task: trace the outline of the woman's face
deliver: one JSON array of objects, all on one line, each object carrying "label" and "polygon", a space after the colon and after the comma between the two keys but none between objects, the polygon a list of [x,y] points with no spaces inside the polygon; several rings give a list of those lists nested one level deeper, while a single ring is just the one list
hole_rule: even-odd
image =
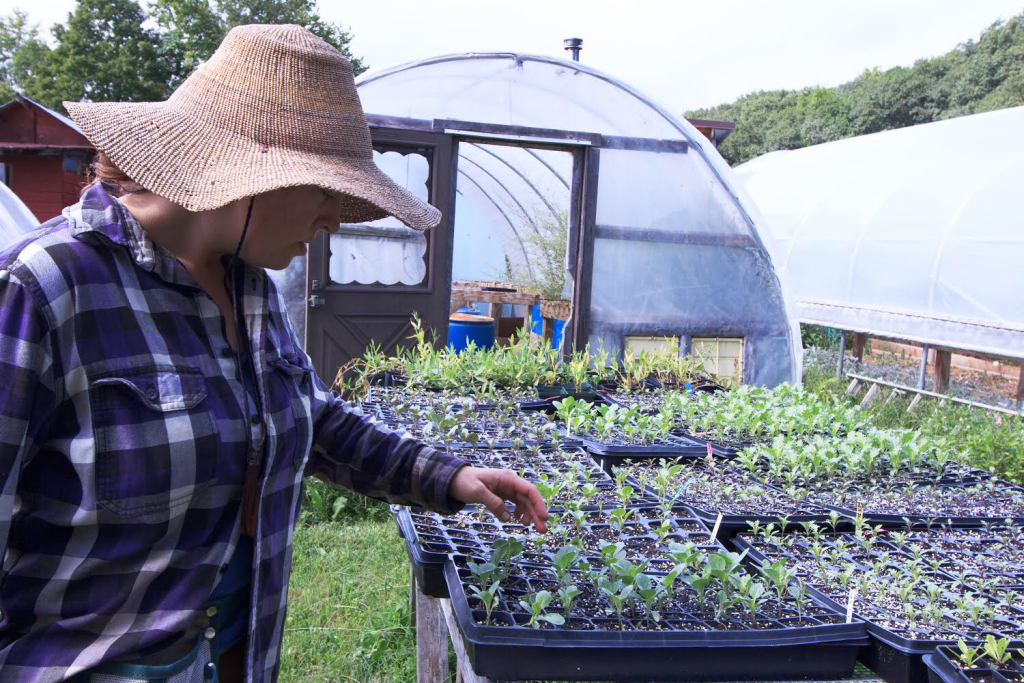
[{"label": "woman's face", "polygon": [[[319,230],[326,230],[332,233],[338,231],[341,200],[339,196],[314,186],[301,186],[280,189],[256,196],[252,215],[241,253],[241,258],[251,265],[276,270],[284,269],[296,257],[306,254],[308,244],[313,240]],[[241,202],[242,219],[240,225],[244,225],[244,217],[248,204],[247,200]]]}]

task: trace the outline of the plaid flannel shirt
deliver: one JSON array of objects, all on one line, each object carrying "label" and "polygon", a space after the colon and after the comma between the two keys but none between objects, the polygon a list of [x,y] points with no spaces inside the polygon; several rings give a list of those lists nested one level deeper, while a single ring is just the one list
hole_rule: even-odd
[{"label": "plaid flannel shirt", "polygon": [[75,205],[0,254],[0,550],[0,681],[60,681],[110,660],[151,655],[197,637],[209,621],[202,610],[238,542],[247,430],[266,433],[251,585],[246,666],[248,681],[274,681],[279,670],[294,526],[300,509],[302,476],[308,473],[377,498],[449,511],[461,508],[446,492],[461,462],[378,425],[324,386],[295,336],[274,285],[262,269],[246,268],[244,283],[245,332],[251,341],[262,408],[248,424],[241,401],[248,399],[224,331],[221,310],[171,254],[152,242],[124,207],[96,184]]}]

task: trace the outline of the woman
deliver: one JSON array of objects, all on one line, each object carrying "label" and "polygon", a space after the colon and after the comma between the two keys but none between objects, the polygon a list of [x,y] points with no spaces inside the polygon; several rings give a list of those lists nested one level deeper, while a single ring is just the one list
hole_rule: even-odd
[{"label": "woman", "polygon": [[0,536],[0,681],[275,680],[279,668],[294,524],[299,511],[302,475],[309,473],[374,497],[451,512],[468,503],[481,503],[506,520],[510,499],[523,522],[545,531],[546,509],[536,489],[510,472],[478,469],[375,424],[325,388],[288,323],[281,300],[262,268],[283,269],[321,229],[392,215],[418,230],[437,225],[440,214],[392,182],[374,166],[368,131],[348,63],[336,50],[298,26],[245,26],[232,29],[219,50],[164,103],[64,104],[99,151],[95,181],[76,204],[0,255]]}]

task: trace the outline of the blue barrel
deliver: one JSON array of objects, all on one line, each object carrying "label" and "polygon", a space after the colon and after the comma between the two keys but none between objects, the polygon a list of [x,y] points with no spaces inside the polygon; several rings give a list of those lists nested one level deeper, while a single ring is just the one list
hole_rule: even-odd
[{"label": "blue barrel", "polygon": [[[532,332],[539,336],[542,332],[542,318],[539,306],[531,306],[530,325]],[[563,333],[563,329],[566,321],[562,320],[554,320],[552,330],[552,348],[560,348]]]},{"label": "blue barrel", "polygon": [[493,347],[495,340],[495,328],[493,318],[486,316],[460,312],[456,312],[449,317],[448,346],[458,353],[465,349],[470,341],[474,342],[477,348],[486,349]]}]

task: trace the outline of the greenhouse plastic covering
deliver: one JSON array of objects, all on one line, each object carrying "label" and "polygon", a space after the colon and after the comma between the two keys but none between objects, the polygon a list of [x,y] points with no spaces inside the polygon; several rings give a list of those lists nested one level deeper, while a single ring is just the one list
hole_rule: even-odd
[{"label": "greenhouse plastic covering", "polygon": [[[622,82],[573,61],[512,53],[473,53],[438,57],[366,74],[357,79],[358,93],[367,114],[432,121],[442,119],[689,142],[686,153],[640,151],[604,148],[600,152],[590,316],[592,346],[620,353],[628,335],[676,335],[686,350],[692,337],[742,337],[744,341],[744,382],[769,386],[799,379],[799,330],[784,288],[773,267],[770,241],[759,227],[756,210],[713,145],[684,119],[674,116]],[[569,211],[574,157],[566,151],[487,144],[483,141],[462,139],[459,144],[453,278],[498,279],[494,270],[505,265],[536,270],[540,256],[528,237],[544,221]],[[409,181],[384,168],[398,183]]]},{"label": "greenhouse plastic covering", "polygon": [[793,287],[801,320],[855,331],[1001,356],[1024,358],[1024,212],[1019,201],[1024,178],[1024,106],[838,141],[798,150],[769,153],[736,168],[737,174],[767,219],[779,248],[777,266]]},{"label": "greenhouse plastic covering", "polygon": [[8,186],[0,183],[0,250],[18,239],[23,234],[34,229],[39,224],[34,215]]}]

